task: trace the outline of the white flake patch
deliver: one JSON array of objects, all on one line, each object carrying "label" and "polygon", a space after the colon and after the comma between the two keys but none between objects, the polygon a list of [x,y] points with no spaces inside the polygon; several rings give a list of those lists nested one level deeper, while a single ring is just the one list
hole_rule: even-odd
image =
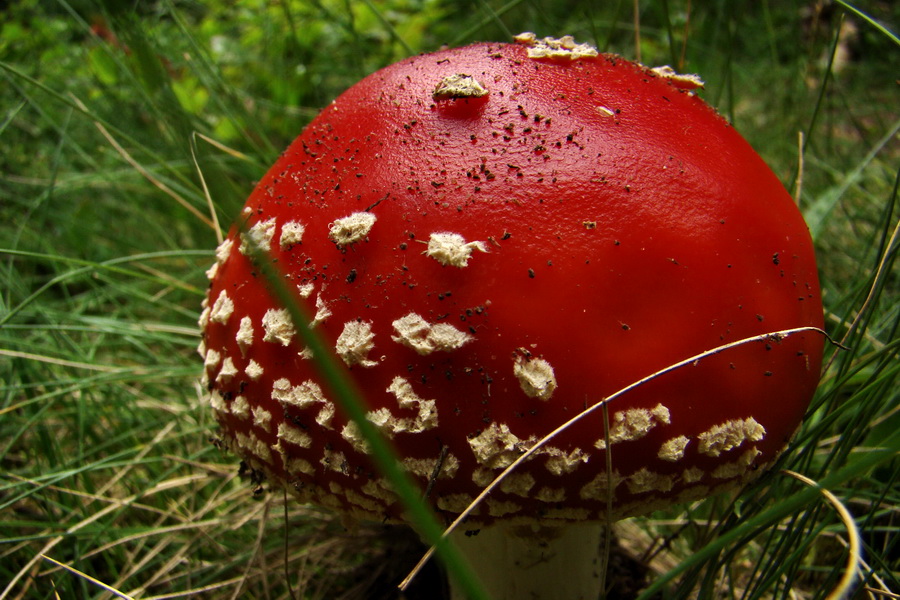
[{"label": "white flake patch", "polygon": [[[647,435],[651,429],[660,424],[667,424],[671,423],[669,410],[663,404],[659,404],[651,409],[639,408],[616,412],[612,417],[609,429],[609,443],[616,443],[637,440]],[[602,438],[596,442],[595,446],[601,450],[606,448],[606,439]]]},{"label": "white flake patch", "polygon": [[382,480],[368,480],[361,488],[362,492],[372,497],[379,499],[387,505],[392,504],[397,501],[397,496],[386,487],[387,484]]},{"label": "white flake patch", "polygon": [[699,453],[717,458],[721,453],[738,447],[745,441],[751,441],[756,442],[762,440],[766,433],[764,427],[751,417],[743,420],[731,420],[719,425],[714,426],[698,436],[699,442]]},{"label": "white flake patch", "polygon": [[304,474],[307,475],[312,475],[314,472],[314,467],[309,461],[301,458],[291,458],[286,461],[285,466],[286,470],[292,475],[297,476]]},{"label": "white flake patch", "polygon": [[579,493],[580,498],[584,500],[599,500],[603,501],[607,500],[610,495],[615,496],[615,489],[624,479],[617,470],[614,470],[612,476],[608,478],[607,473],[600,473],[592,480],[583,486]]},{"label": "white flake patch", "polygon": [[211,407],[215,410],[219,412],[228,412],[227,406],[224,401],[224,398],[221,393],[215,390],[209,394],[209,403]]},{"label": "white flake patch", "polygon": [[215,261],[206,273],[208,279],[211,280],[215,278],[219,268],[227,259],[230,255],[233,245],[233,240],[229,238],[223,241],[217,248],[215,252]]},{"label": "white flake patch", "polygon": [[348,474],[348,466],[345,455],[341,452],[332,450],[325,448],[323,457],[319,462],[328,470],[344,474]]},{"label": "white flake patch", "polygon": [[550,399],[556,389],[557,384],[553,368],[546,360],[536,357],[517,355],[513,368],[513,373],[518,380],[521,388],[527,396],[545,401]]},{"label": "white flake patch", "polygon": [[234,306],[233,302],[228,296],[226,292],[222,290],[213,305],[209,317],[209,321],[225,324],[234,311]]},{"label": "white flake patch", "polygon": [[238,446],[251,453],[265,462],[271,462],[271,452],[267,444],[261,440],[251,431],[249,435],[237,432],[235,436],[237,440]]},{"label": "white flake patch", "polygon": [[310,322],[309,327],[313,328],[317,325],[327,320],[332,314],[332,312],[323,298],[321,293],[318,293],[316,300],[316,312],[312,321]]},{"label": "white flake patch", "polygon": [[550,473],[559,476],[571,473],[581,465],[588,462],[590,455],[577,448],[567,453],[561,449],[556,447],[545,446],[537,452],[548,455],[545,465]]},{"label": "white flake patch", "polygon": [[682,480],[686,483],[695,483],[701,480],[706,472],[697,467],[690,467],[692,468],[685,469],[682,474]]},{"label": "white flake patch", "polygon": [[215,253],[216,259],[216,264],[223,264],[227,259],[230,255],[232,250],[233,244],[233,239],[229,238],[223,241],[216,249]]},{"label": "white flake patch", "polygon": [[[342,511],[346,510],[340,499],[333,494],[339,494],[342,489],[338,484],[332,481],[329,485],[330,493],[326,493],[323,488],[314,488],[315,495],[312,497],[315,504],[337,511]],[[319,463],[328,466],[322,459]]]},{"label": "white flake patch", "polygon": [[349,488],[344,491],[344,496],[349,502],[366,510],[372,513],[377,513],[384,505]]},{"label": "white flake patch", "polygon": [[295,427],[285,422],[281,422],[278,426],[278,430],[277,437],[289,443],[302,448],[310,448],[312,444],[312,437],[305,431],[297,427]]},{"label": "white flake patch", "polygon": [[283,250],[287,250],[293,245],[301,243],[303,235],[305,231],[305,226],[298,221],[290,221],[283,224],[279,241],[280,248]]},{"label": "white flake patch", "polygon": [[236,335],[236,341],[240,349],[242,356],[246,356],[247,349],[252,345],[253,339],[253,332],[252,321],[249,316],[246,316],[241,319],[238,331]]},{"label": "white flake patch", "polygon": [[286,460],[287,452],[284,446],[280,440],[273,444],[271,448],[274,452],[280,456],[282,465],[286,465]]},{"label": "white flake patch", "polygon": [[263,340],[267,342],[277,342],[285,346],[289,345],[296,332],[288,310],[286,309],[269,309],[262,318],[262,322],[264,333]]},{"label": "white flake patch", "polygon": [[316,421],[319,425],[328,429],[333,429],[332,422],[335,412],[335,408],[334,404],[330,402],[326,402],[325,404],[316,416]]},{"label": "white flake patch", "polygon": [[[402,464],[407,471],[417,476],[430,480],[435,473],[439,462],[439,458],[416,458],[408,457],[401,460]],[[459,460],[453,455],[448,453],[440,464],[440,470],[436,477],[439,479],[449,479],[455,477],[459,468]]]},{"label": "white flake patch", "polygon": [[377,361],[368,359],[368,354],[374,346],[374,336],[370,322],[350,321],[345,323],[342,332],[336,340],[336,351],[347,366],[359,365],[363,367],[372,367],[378,365]]},{"label": "white flake patch", "polygon": [[657,473],[651,471],[646,468],[642,468],[627,478],[627,484],[629,491],[633,494],[643,493],[651,491],[669,492],[674,487],[674,476]]},{"label": "white flake patch", "polygon": [[370,447],[367,440],[363,435],[357,423],[351,420],[345,424],[341,431],[342,438],[346,441],[358,452],[364,454],[368,454],[370,451]]},{"label": "white flake patch", "polygon": [[439,83],[433,91],[432,98],[436,101],[463,98],[475,98],[482,97],[488,94],[488,90],[483,87],[483,85],[470,75],[460,73],[446,76]]},{"label": "white flake patch", "polygon": [[262,406],[253,406],[251,410],[253,417],[253,425],[261,428],[266,431],[269,431],[272,418],[272,414]]},{"label": "white flake patch", "polygon": [[489,515],[495,517],[502,517],[506,515],[516,513],[522,510],[522,506],[512,501],[504,501],[489,497],[485,502],[487,506]]},{"label": "white flake patch", "polygon": [[356,212],[347,217],[335,220],[330,226],[329,231],[329,238],[339,247],[344,247],[356,242],[364,239],[368,234],[376,220],[375,214],[364,212]]},{"label": "white flake patch", "polygon": [[522,440],[512,433],[506,424],[498,425],[496,421],[478,435],[467,440],[478,463],[489,468],[507,468],[511,463],[532,446],[535,440]]},{"label": "white flake patch", "polygon": [[[441,510],[453,513],[461,513],[473,502],[474,497],[468,494],[450,494],[439,497],[437,501],[437,507]],[[477,514],[477,508],[474,514]]]},{"label": "white flake patch", "polygon": [[435,401],[420,398],[413,390],[408,380],[398,376],[393,379],[391,385],[385,390],[397,397],[398,405],[403,409],[416,409],[415,417],[401,418],[389,417],[388,421],[381,424],[376,423],[382,430],[393,434],[406,432],[411,433],[418,433],[438,426],[438,416]]},{"label": "white flake patch", "polygon": [[746,451],[735,461],[722,464],[716,467],[711,474],[713,478],[720,479],[731,479],[739,477],[745,474],[761,452],[754,446]]},{"label": "white flake patch", "polygon": [[230,382],[233,377],[238,374],[238,370],[235,366],[231,357],[227,357],[222,361],[222,366],[216,378],[216,382],[226,383]]},{"label": "white flake patch", "polygon": [[251,381],[257,381],[264,372],[262,366],[256,361],[251,359],[245,369],[245,373]]},{"label": "white flake patch", "polygon": [[250,414],[250,406],[245,397],[241,395],[235,397],[231,405],[231,413],[238,417],[245,420],[249,418]]},{"label": "white flake patch", "polygon": [[321,426],[332,429],[331,423],[335,410],[333,403],[326,399],[320,387],[314,381],[308,380],[296,386],[292,386],[289,380],[285,378],[281,378],[273,382],[272,398],[277,401],[286,409],[290,407],[302,410],[318,406],[320,407],[316,420]]},{"label": "white flake patch", "polygon": [[314,284],[307,282],[308,283],[299,284],[297,285],[298,293],[302,298],[309,298],[314,290]]},{"label": "white flake patch", "polygon": [[573,60],[596,57],[598,53],[597,49],[585,43],[577,44],[572,36],[568,35],[558,38],[546,37],[539,40],[533,32],[526,32],[513,37],[517,43],[528,46],[527,54],[529,58],[538,59],[564,59]]},{"label": "white flake patch", "polygon": [[273,382],[272,398],[286,407],[290,406],[300,409],[306,409],[313,406],[318,403],[322,403],[327,402],[320,387],[314,382],[310,380],[305,381],[297,386],[292,386],[290,381],[286,378],[281,378]]},{"label": "white flake patch", "polygon": [[475,338],[472,336],[446,323],[429,324],[424,318],[415,313],[410,313],[405,316],[394,321],[392,325],[398,336],[392,336],[392,340],[414,350],[421,355],[427,355],[438,350],[447,352],[458,349]]},{"label": "white flake patch", "polygon": [[658,458],[671,462],[675,462],[683,458],[687,446],[690,440],[685,436],[682,435],[671,439],[663,443],[660,448],[658,454]]},{"label": "white flake patch", "polygon": [[241,243],[239,250],[242,254],[247,255],[252,249],[261,252],[268,252],[271,247],[271,242],[274,236],[276,227],[276,220],[272,218],[264,221],[259,221],[252,226],[247,232],[241,234]]},{"label": "white flake patch", "polygon": [[536,482],[533,476],[526,472],[524,473],[512,473],[505,478],[500,484],[500,490],[505,493],[516,495],[527,498],[531,489],[532,489]]},{"label": "white flake patch", "polygon": [[[200,316],[198,320],[198,327],[203,331],[206,329],[209,323],[211,310],[208,306],[204,306],[201,312]],[[204,304],[208,303],[207,302],[206,298],[204,298]]]},{"label": "white flake patch", "polygon": [[214,262],[207,270],[205,273],[208,280],[211,281],[215,278],[218,272],[218,269],[220,265],[218,262]]},{"label": "white flake patch", "polygon": [[552,488],[544,486],[535,494],[535,498],[543,502],[554,503],[564,502],[566,498],[566,493],[564,488]]},{"label": "white flake patch", "polygon": [[482,488],[486,487],[495,479],[496,475],[492,470],[481,467],[477,467],[472,473],[471,481]]},{"label": "white flake patch", "polygon": [[651,71],[662,78],[673,81],[679,87],[686,89],[690,89],[703,88],[705,84],[698,74],[678,74],[671,66],[665,65],[658,67],[652,68]]},{"label": "white flake patch", "polygon": [[220,362],[222,358],[221,354],[215,350],[211,349],[208,349],[204,361],[204,367],[207,369],[214,369]]},{"label": "white flake patch", "polygon": [[466,267],[473,251],[487,252],[485,244],[480,241],[467,242],[460,234],[454,233],[440,232],[431,234],[425,254],[433,258],[443,265],[461,268]]}]

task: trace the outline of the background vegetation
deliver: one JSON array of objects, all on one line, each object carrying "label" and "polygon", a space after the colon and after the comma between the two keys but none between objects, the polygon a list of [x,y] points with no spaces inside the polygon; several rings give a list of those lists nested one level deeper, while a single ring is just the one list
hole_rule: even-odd
[{"label": "background vegetation", "polygon": [[[361,76],[406,55],[476,40],[507,40],[522,30],[557,36],[568,33],[626,57],[702,74],[708,85],[703,95],[737,126],[797,196],[817,243],[830,334],[849,348],[829,351],[829,364],[805,424],[781,465],[819,482],[848,507],[865,545],[854,597],[895,598],[900,592],[898,350],[897,188],[900,165],[898,81],[898,3],[863,0],[855,7],[830,3],[723,0],[594,1],[560,0],[291,0],[118,2],[13,0],[0,7],[0,598],[113,598],[94,579],[135,598],[384,598],[421,551],[403,532],[372,526],[348,533],[336,518],[241,481],[233,458],[211,446],[212,414],[199,400],[196,321],[219,224],[227,226],[264,170],[319,109]],[[644,597],[825,598],[838,582],[848,558],[848,527],[817,490],[775,471],[735,498],[720,498],[620,524],[621,593],[652,585]],[[215,204],[211,214],[202,183]]]}]

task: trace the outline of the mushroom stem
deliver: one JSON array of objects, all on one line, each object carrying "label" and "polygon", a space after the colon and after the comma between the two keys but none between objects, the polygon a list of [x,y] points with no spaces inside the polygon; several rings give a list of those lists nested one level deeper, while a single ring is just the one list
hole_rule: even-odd
[{"label": "mushroom stem", "polygon": [[[601,523],[584,523],[553,526],[496,524],[475,533],[460,529],[451,534],[456,545],[469,559],[471,565],[492,600],[546,600],[564,598],[571,600],[596,600],[601,597],[602,573],[601,549],[606,527]],[[461,590],[451,584],[453,600],[467,600]]]}]

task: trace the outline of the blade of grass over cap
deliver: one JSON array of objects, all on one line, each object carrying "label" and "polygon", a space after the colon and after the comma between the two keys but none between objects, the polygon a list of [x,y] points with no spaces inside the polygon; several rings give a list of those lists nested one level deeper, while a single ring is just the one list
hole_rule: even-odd
[{"label": "blade of grass over cap", "polygon": [[268,283],[270,291],[280,304],[288,310],[292,323],[309,348],[324,381],[334,394],[345,413],[359,428],[369,446],[371,457],[386,478],[407,509],[410,523],[426,542],[436,546],[436,552],[471,600],[489,600],[462,556],[443,535],[443,529],[429,509],[421,500],[421,493],[402,469],[395,453],[386,439],[367,418],[363,396],[356,388],[351,378],[341,366],[332,351],[308,325],[310,320],[303,310],[300,299],[283,281],[282,275],[264,251],[247,236],[252,261],[260,270]]}]

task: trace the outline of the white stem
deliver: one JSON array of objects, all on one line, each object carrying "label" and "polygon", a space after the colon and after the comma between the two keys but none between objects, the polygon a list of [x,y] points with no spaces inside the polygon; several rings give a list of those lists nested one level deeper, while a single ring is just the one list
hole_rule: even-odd
[{"label": "white stem", "polygon": [[[601,596],[602,574],[602,544],[606,529],[602,523],[587,523],[556,526],[496,525],[481,530],[476,534],[467,535],[464,526],[450,534],[455,544],[466,557],[492,600],[597,600]],[[467,600],[451,580],[452,600]]]}]

